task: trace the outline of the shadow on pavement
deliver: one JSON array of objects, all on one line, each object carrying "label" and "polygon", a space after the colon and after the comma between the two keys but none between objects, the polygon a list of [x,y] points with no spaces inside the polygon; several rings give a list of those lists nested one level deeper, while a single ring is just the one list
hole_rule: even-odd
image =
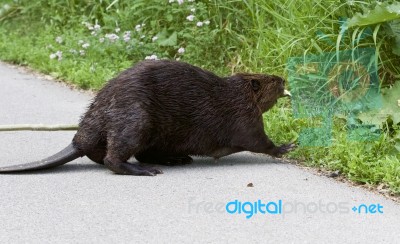
[{"label": "shadow on pavement", "polygon": [[[266,155],[260,155],[247,153],[245,154],[236,154],[225,157],[218,160],[208,157],[193,157],[193,163],[185,165],[172,166],[168,166],[155,164],[142,164],[144,165],[157,167],[168,171],[173,169],[178,170],[182,168],[206,168],[215,167],[234,166],[253,165],[286,163],[279,159],[270,157]],[[68,163],[64,165],[54,168],[31,171],[19,172],[2,173],[2,174],[13,175],[23,175],[46,174],[62,174],[74,172],[81,172],[108,171],[108,169],[103,165],[98,164],[91,161],[87,158],[84,158],[84,163]],[[138,163],[135,159],[131,160],[128,160],[132,163]]]}]

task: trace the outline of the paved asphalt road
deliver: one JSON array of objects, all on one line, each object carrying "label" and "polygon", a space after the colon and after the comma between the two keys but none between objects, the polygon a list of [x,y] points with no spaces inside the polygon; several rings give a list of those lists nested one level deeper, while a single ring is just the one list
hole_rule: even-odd
[{"label": "paved asphalt road", "polygon": [[[229,243],[400,243],[400,205],[373,193],[341,183],[329,178],[314,175],[295,166],[277,161],[264,156],[242,153],[221,159],[217,164],[211,159],[198,159],[191,165],[179,167],[161,167],[165,174],[152,177],[121,176],[113,174],[103,166],[93,163],[87,158],[82,158],[53,170],[23,174],[0,175],[0,243]],[[22,71],[0,63],[0,124],[37,123],[53,124],[58,123],[76,123],[92,97],[86,93],[74,91],[62,84],[37,78]],[[0,132],[0,166],[40,159],[58,151],[68,144],[72,138],[74,132]],[[228,214],[224,205],[234,200],[243,202],[260,200],[264,203],[270,202],[269,210],[281,209],[281,214],[254,214],[249,220],[244,213]],[[363,206],[360,214],[350,209],[362,204],[380,204],[383,213],[365,213]],[[235,208],[232,202],[228,209],[233,212]],[[249,210],[251,205],[245,203],[244,210]],[[254,187],[247,187],[247,183],[253,183]]]}]

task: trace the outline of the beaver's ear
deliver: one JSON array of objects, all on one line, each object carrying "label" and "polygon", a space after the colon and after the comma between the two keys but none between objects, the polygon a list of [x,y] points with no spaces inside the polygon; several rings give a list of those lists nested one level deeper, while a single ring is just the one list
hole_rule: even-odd
[{"label": "beaver's ear", "polygon": [[252,88],[254,91],[258,91],[261,87],[261,86],[259,81],[255,79],[251,79],[251,82]]}]

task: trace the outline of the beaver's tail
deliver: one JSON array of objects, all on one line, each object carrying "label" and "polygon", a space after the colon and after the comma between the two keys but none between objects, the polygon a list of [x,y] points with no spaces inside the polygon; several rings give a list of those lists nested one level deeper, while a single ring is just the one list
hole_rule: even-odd
[{"label": "beaver's tail", "polygon": [[4,173],[24,171],[38,170],[42,169],[46,169],[59,166],[67,163],[77,158],[84,156],[84,154],[73,146],[72,142],[71,144],[64,149],[54,155],[39,161],[32,162],[24,164],[14,165],[10,166],[0,167],[0,173]]}]

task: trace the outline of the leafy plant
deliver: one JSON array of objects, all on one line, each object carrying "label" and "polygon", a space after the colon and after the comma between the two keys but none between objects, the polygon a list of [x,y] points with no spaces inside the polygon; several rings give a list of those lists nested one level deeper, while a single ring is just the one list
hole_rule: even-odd
[{"label": "leafy plant", "polygon": [[377,2],[375,8],[365,14],[358,13],[353,16],[352,18],[347,21],[347,28],[364,26],[377,24],[379,23],[386,22],[400,18],[400,4],[399,2],[395,2],[391,4],[387,2],[381,3]]}]

